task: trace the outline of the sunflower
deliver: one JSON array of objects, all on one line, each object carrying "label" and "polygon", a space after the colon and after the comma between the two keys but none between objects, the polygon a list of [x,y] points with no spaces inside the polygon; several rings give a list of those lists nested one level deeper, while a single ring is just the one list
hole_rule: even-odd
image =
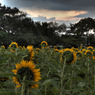
[{"label": "sunflower", "polygon": [[13,42],[9,45],[10,51],[15,52],[15,49],[18,48],[18,43],[14,42]]},{"label": "sunflower", "polygon": [[54,49],[57,49],[57,46],[53,46]]},{"label": "sunflower", "polygon": [[31,61],[34,57],[34,53],[35,54],[33,50],[30,55],[30,59]]},{"label": "sunflower", "polygon": [[93,50],[93,59],[95,59],[95,50]]},{"label": "sunflower", "polygon": [[55,52],[59,52],[59,49],[54,49]]},{"label": "sunflower", "polygon": [[28,61],[33,59],[34,57],[34,53],[35,55],[33,45],[28,45],[30,46],[27,46],[28,51],[29,49],[28,56],[23,59]]},{"label": "sunflower", "polygon": [[25,49],[25,46],[21,47],[24,49]]},{"label": "sunflower", "polygon": [[4,44],[3,46],[0,47],[4,49],[5,49],[5,48]]},{"label": "sunflower", "polygon": [[86,49],[82,49],[82,52],[85,53],[86,51]]},{"label": "sunflower", "polygon": [[89,50],[86,50],[85,55],[89,58],[91,58],[93,56],[93,52]]},{"label": "sunflower", "polygon": [[27,49],[29,50],[30,53],[33,49],[33,45],[29,45],[28,47],[27,45]]},{"label": "sunflower", "polygon": [[77,51],[76,53],[77,57],[77,59],[81,59],[81,58],[83,55],[81,51]]},{"label": "sunflower", "polygon": [[74,50],[75,48],[74,47],[70,48]]},{"label": "sunflower", "polygon": [[72,47],[71,49],[73,49],[75,51],[79,51],[79,49],[77,48]]},{"label": "sunflower", "polygon": [[95,59],[95,56],[91,57],[94,59]]},{"label": "sunflower", "polygon": [[58,51],[60,52],[58,53],[63,54],[63,51],[66,49],[62,49]]},{"label": "sunflower", "polygon": [[42,47],[44,47],[48,46],[48,43],[46,41],[42,41],[41,44]]},{"label": "sunflower", "polygon": [[66,63],[69,64],[71,64],[75,62],[76,58],[76,53],[72,50],[74,49],[67,49],[69,48],[65,49],[62,51],[61,59],[64,63],[64,59],[66,59]]},{"label": "sunflower", "polygon": [[93,55],[95,58],[95,50],[93,50]]},{"label": "sunflower", "polygon": [[35,66],[33,62],[31,61],[27,62],[29,61],[24,61],[24,60],[19,63],[21,64],[17,63],[16,65],[16,69],[11,71],[14,73],[15,77],[13,77],[13,81],[16,85],[16,88],[21,87],[24,75],[25,77],[26,75],[26,81],[30,81],[29,82],[28,86],[31,88],[37,88],[38,86],[39,85],[32,82],[36,82],[36,83],[41,79],[40,70],[41,69],[35,69]]},{"label": "sunflower", "polygon": [[40,52],[40,48],[35,48],[35,54],[38,54]]},{"label": "sunflower", "polygon": [[93,47],[92,46],[88,46],[87,49],[93,51]]},{"label": "sunflower", "polygon": [[76,53],[78,51],[80,50],[77,48],[75,48]]},{"label": "sunflower", "polygon": [[34,55],[35,55],[34,51],[30,51],[32,52],[27,52],[28,54],[27,55],[23,57],[23,60],[29,61],[34,59]]},{"label": "sunflower", "polygon": [[19,46],[19,49],[22,50],[23,49],[22,46]]}]

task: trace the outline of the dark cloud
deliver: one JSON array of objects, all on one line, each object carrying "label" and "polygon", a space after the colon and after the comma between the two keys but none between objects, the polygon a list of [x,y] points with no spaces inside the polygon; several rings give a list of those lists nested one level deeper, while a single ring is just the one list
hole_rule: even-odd
[{"label": "dark cloud", "polygon": [[[29,9],[29,10],[33,9],[31,10],[40,9],[54,10],[57,11],[55,10],[59,11],[57,10],[64,11],[73,11],[71,10],[78,11],[86,11],[89,13],[78,15],[75,17],[79,18],[94,17],[95,15],[95,0],[0,0],[3,1],[3,4],[7,5],[5,6],[16,7],[20,9]],[[39,16],[37,17],[32,17],[32,19],[34,19],[36,21],[53,21],[57,18],[54,17],[49,19],[47,17]],[[66,23],[72,22],[70,21],[63,21]],[[57,22],[62,23],[64,22],[60,20]],[[76,21],[71,21],[74,22]]]},{"label": "dark cloud", "polygon": [[6,5],[16,6],[20,8],[24,7],[31,8],[38,8],[42,9],[45,8],[43,9],[57,10],[83,10],[90,11],[95,9],[95,0],[3,0],[8,4]]}]

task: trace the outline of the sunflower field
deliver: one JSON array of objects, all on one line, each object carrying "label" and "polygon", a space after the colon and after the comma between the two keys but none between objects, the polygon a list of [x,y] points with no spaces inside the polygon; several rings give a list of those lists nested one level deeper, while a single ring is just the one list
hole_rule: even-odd
[{"label": "sunflower field", "polygon": [[57,49],[56,45],[51,48],[49,47],[47,42],[46,41],[42,41],[41,43],[41,47],[39,48],[34,48],[33,45],[30,45],[26,47],[24,45],[23,47],[19,46],[18,47],[18,43],[14,42],[11,43],[7,49],[3,46],[0,47],[0,95],[95,95],[95,48],[91,46],[85,47],[80,46],[79,48],[73,48],[75,47],[69,48],[63,48]]}]

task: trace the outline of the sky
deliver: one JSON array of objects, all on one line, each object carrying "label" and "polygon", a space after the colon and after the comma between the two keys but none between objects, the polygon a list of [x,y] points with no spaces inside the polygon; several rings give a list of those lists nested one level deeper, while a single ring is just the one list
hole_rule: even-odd
[{"label": "sky", "polygon": [[31,17],[34,21],[47,22],[55,21],[60,24],[64,23],[68,25],[71,23],[77,23],[80,19],[89,17],[94,18],[95,14],[95,0],[0,0],[0,2],[3,6],[4,5],[14,8],[12,7],[17,7],[18,9],[27,13],[29,17]]}]

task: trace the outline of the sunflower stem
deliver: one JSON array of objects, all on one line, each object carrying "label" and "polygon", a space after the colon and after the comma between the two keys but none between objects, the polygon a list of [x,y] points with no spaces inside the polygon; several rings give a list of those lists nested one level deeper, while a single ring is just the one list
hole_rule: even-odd
[{"label": "sunflower stem", "polygon": [[66,58],[65,60],[61,70],[61,78],[60,82],[61,84],[61,88],[60,95],[64,95],[62,94],[63,90],[63,78],[64,74],[63,76],[64,73],[66,61]]},{"label": "sunflower stem", "polygon": [[29,88],[29,87],[28,85],[27,91],[27,95],[30,95]]},{"label": "sunflower stem", "polygon": [[45,95],[47,95],[47,83],[45,86]]},{"label": "sunflower stem", "polygon": [[[95,74],[94,76],[94,89],[95,87]],[[95,65],[94,67],[94,74],[95,72]]]},{"label": "sunflower stem", "polygon": [[[90,76],[89,78],[90,70],[90,65],[89,67],[90,63],[89,65],[89,59],[87,60],[88,70],[88,83],[90,80]],[[87,87],[90,87],[90,83],[89,86]]]},{"label": "sunflower stem", "polygon": [[26,86],[25,82],[26,80],[26,76],[24,76],[23,79],[22,84],[21,95],[26,95]]},{"label": "sunflower stem", "polygon": [[[45,86],[45,95],[47,95],[47,83]],[[47,78],[48,78],[50,71],[50,69],[47,74]]]},{"label": "sunflower stem", "polygon": [[16,95],[17,95],[17,88],[15,86],[15,91]]}]

